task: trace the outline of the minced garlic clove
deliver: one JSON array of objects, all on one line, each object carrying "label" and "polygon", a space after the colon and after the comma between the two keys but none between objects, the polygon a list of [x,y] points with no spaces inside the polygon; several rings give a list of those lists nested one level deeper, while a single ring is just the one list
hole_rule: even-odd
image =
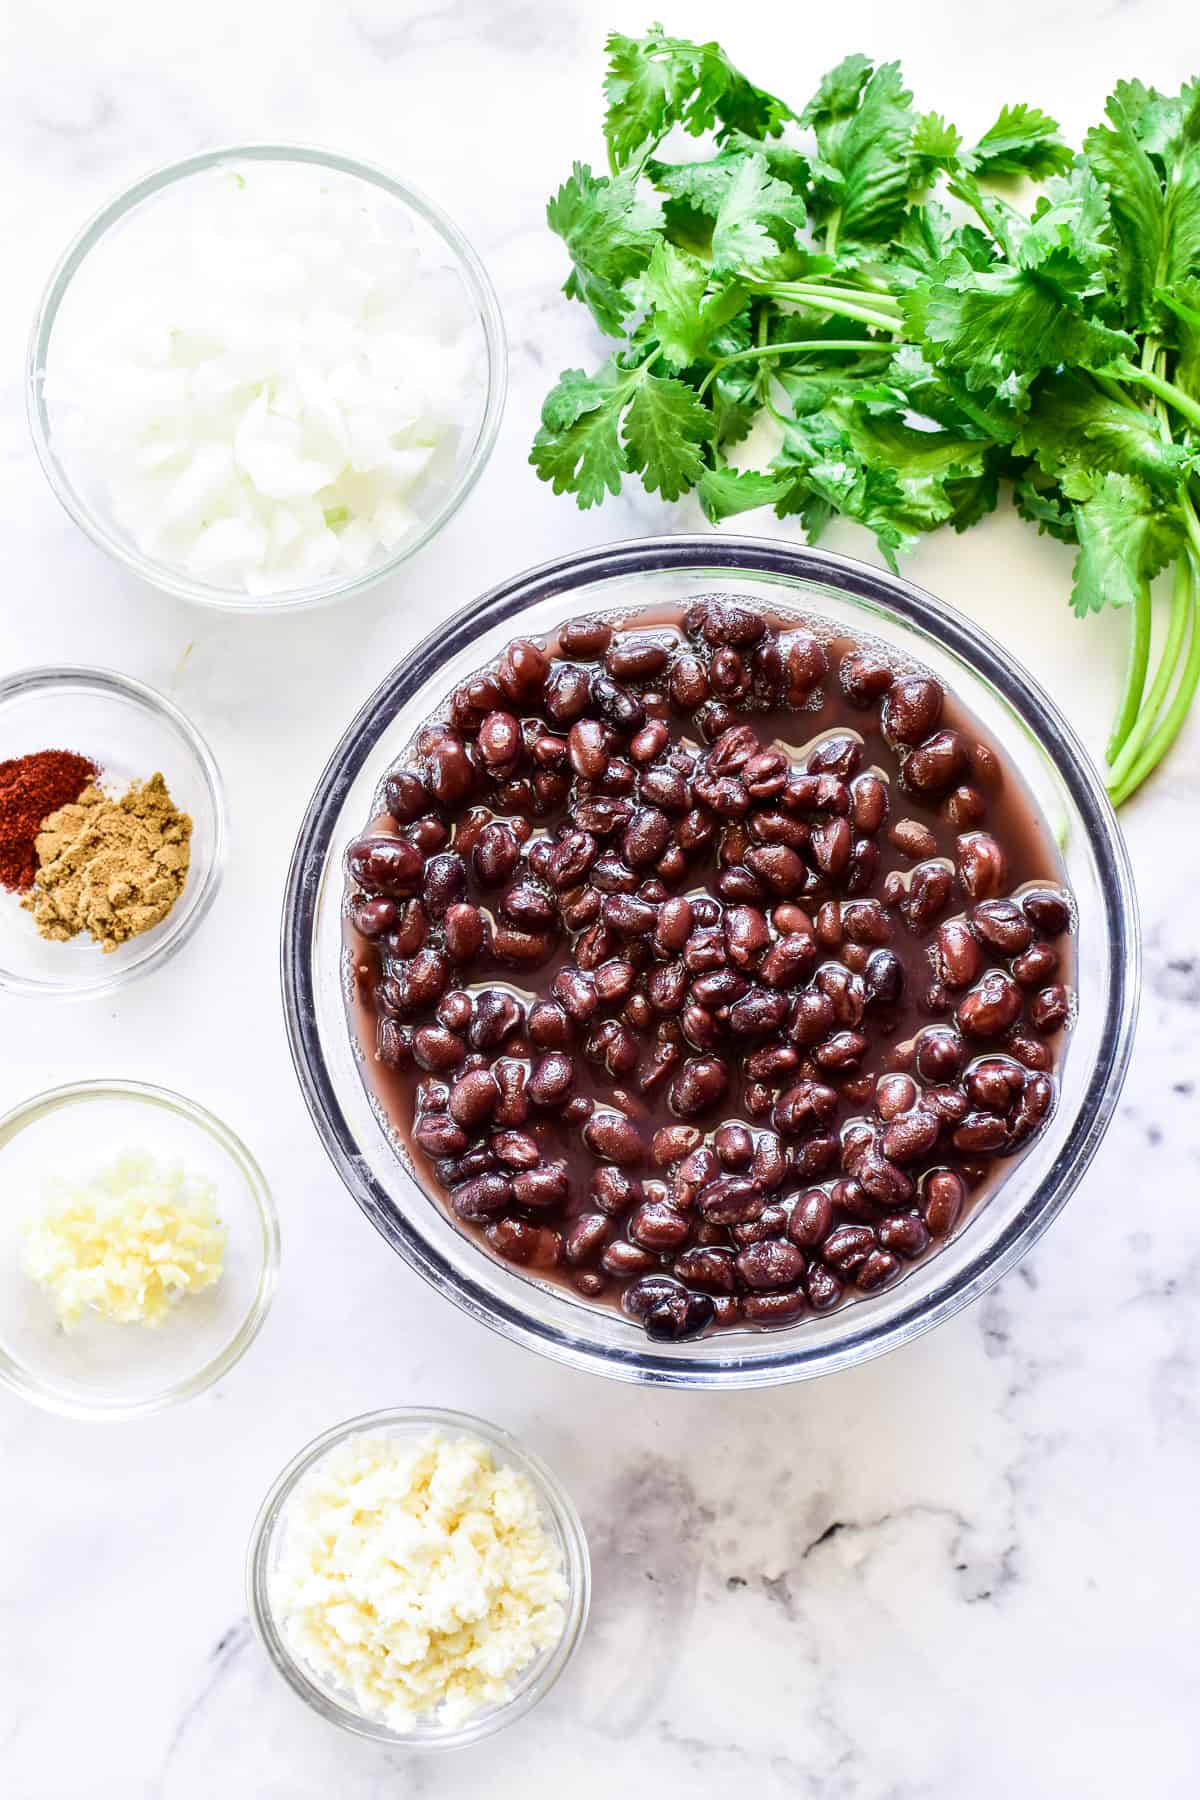
[{"label": "minced garlic clove", "polygon": [[22,1259],[23,1270],[52,1297],[61,1326],[69,1331],[89,1309],[114,1322],[162,1326],[177,1300],[215,1285],[222,1271],[228,1232],[215,1211],[215,1184],[176,1166],[162,1166],[145,1151],[128,1151],[85,1181],[56,1178],[50,1185],[45,1211],[26,1229]]}]

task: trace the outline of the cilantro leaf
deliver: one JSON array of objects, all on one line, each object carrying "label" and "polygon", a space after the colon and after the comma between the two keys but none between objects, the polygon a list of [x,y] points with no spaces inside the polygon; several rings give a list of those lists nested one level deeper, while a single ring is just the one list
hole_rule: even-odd
[{"label": "cilantro leaf", "polygon": [[[1117,252],[1118,283],[1128,322],[1138,329],[1154,330],[1160,317],[1155,288],[1170,290],[1179,282],[1200,273],[1200,104],[1169,106],[1151,90],[1133,91],[1132,84],[1122,84],[1107,103],[1108,126],[1093,127],[1085,139],[1085,150],[1106,188]],[[1143,135],[1148,123],[1154,127],[1156,152],[1152,153]],[[1126,105],[1141,109],[1140,128]]]},{"label": "cilantro leaf", "polygon": [[821,458],[809,466],[805,475],[809,487],[831,510],[857,522],[873,533],[881,553],[892,572],[898,572],[898,552],[912,548],[918,536],[900,523],[900,489],[894,472],[881,465],[866,465],[837,457]]},{"label": "cilantro leaf", "polygon": [[1194,79],[1175,96],[1167,96],[1137,80],[1118,82],[1112,98],[1118,103],[1148,155],[1157,159],[1164,169],[1178,159],[1180,152],[1196,142],[1200,111],[1200,82]]},{"label": "cilantro leaf", "polygon": [[1058,122],[1038,108],[1019,102],[1014,106],[1004,106],[995,122],[974,146],[967,161],[976,174],[988,178],[1024,176],[1037,180],[1066,171],[1073,161],[1072,153],[1059,135]]},{"label": "cilantro leaf", "polygon": [[1135,348],[1133,338],[1105,326],[1064,303],[1062,295],[1033,272],[1003,267],[984,272],[963,268],[953,259],[943,267],[944,278],[905,295],[900,303],[907,323],[929,355],[964,371],[969,387],[1009,384],[1019,394],[1043,368],[1064,364],[1096,371],[1112,367]]},{"label": "cilantro leaf", "polygon": [[[709,388],[708,400],[713,416],[713,442],[719,447],[735,444],[747,437],[753,427],[761,405],[759,386],[760,367],[752,359],[721,368]],[[751,309],[749,305],[714,332],[709,348],[710,355],[718,359],[739,354],[751,347]]]},{"label": "cilantro leaf", "polygon": [[[949,193],[973,210],[1006,261],[1015,261],[1020,243],[1028,227],[1028,220],[1014,207],[999,196],[983,194],[973,174],[963,168],[951,175],[947,185]],[[974,266],[980,266],[976,258],[968,257]]]},{"label": "cilantro leaf", "polygon": [[623,285],[646,267],[655,246],[662,216],[660,205],[640,192],[632,176],[595,177],[587,165],[576,163],[572,175],[547,204],[547,222],[567,245],[573,266],[563,291],[587,304],[601,330],[612,336],[620,335],[632,305]]},{"label": "cilantro leaf", "polygon": [[1138,79],[1118,81],[1106,111],[1111,120],[1114,103],[1148,155],[1161,157],[1167,153],[1178,132],[1183,96],[1165,96]]},{"label": "cilantro leaf", "polygon": [[1164,245],[1165,201],[1162,181],[1120,100],[1114,95],[1107,105],[1108,127],[1098,126],[1088,132],[1084,144],[1092,166],[1106,188],[1116,250],[1116,279],[1128,322],[1136,327],[1148,327],[1154,316],[1153,293]]},{"label": "cilantro leaf", "polygon": [[777,387],[786,398],[791,409],[790,419],[801,420],[820,414],[842,396],[852,392],[856,398],[863,395],[869,401],[882,391],[881,384],[858,375],[854,370],[838,367],[824,372],[777,365],[773,371],[773,379]]},{"label": "cilantro leaf", "polygon": [[777,502],[782,499],[792,485],[792,479],[782,474],[769,474],[756,470],[736,471],[728,466],[716,469],[705,469],[699,477],[698,492],[706,516],[714,523],[746,511]]},{"label": "cilantro leaf", "polygon": [[959,131],[941,115],[931,112],[917,116],[910,143],[910,180],[914,185],[925,186],[939,171],[954,170],[958,163],[958,154],[963,141]]},{"label": "cilantro leaf", "polygon": [[1028,229],[1021,235],[1017,249],[1017,263],[1024,269],[1037,270],[1042,280],[1050,283],[1065,295],[1086,296],[1104,293],[1107,283],[1107,266],[1113,253],[1108,238],[1108,211],[1103,188],[1086,164],[1080,162],[1067,178],[1052,178],[1036,203]]},{"label": "cilantro leaf", "polygon": [[903,286],[912,285],[921,274],[929,271],[945,260],[951,249],[951,219],[946,209],[934,201],[909,206],[898,232],[894,234],[891,247],[894,258],[893,283]]},{"label": "cilantro leaf", "polygon": [[747,363],[723,370],[714,381],[709,394],[712,409],[714,442],[721,447],[742,442],[753,428],[760,403],[756,380],[757,371]]},{"label": "cilantro leaf", "polygon": [[806,191],[810,174],[810,159],[792,145],[754,137],[742,131],[731,131],[724,135],[721,155],[759,154],[765,158],[770,173],[787,184],[800,195]]},{"label": "cilantro leaf", "polygon": [[[864,409],[846,400],[836,400],[822,410],[787,423],[783,447],[771,466],[776,473],[800,473],[808,487],[836,510],[873,530],[882,553],[894,568],[896,553],[914,543],[921,532],[949,522],[966,526],[995,504],[997,482],[987,463],[986,446],[939,433],[924,433],[892,419],[872,419]],[[798,496],[788,496],[789,504],[779,510],[795,510]]]},{"label": "cilantro leaf", "polygon": [[1055,477],[1074,467],[1082,466],[1101,471],[1115,471],[1135,476],[1163,494],[1172,494],[1193,459],[1182,446],[1164,441],[1154,415],[1124,404],[1105,393],[1086,377],[1066,370],[1039,383],[1029,413],[1023,417],[1015,448],[1022,455],[1033,456],[1042,472]]},{"label": "cilantro leaf", "polygon": [[969,388],[963,375],[944,366],[934,368],[917,345],[902,345],[892,358],[885,377],[903,397],[903,406],[891,409],[898,414],[908,412],[958,434],[1002,446],[1008,446],[1016,436],[1021,417],[1009,396],[977,387]]},{"label": "cilantro leaf", "polygon": [[647,165],[647,172],[662,191],[696,211],[715,216],[735,177],[748,155],[760,156],[772,176],[785,183],[795,195],[803,195],[808,182],[809,162],[800,153],[775,145],[739,136],[714,157],[689,163],[673,164],[653,162]]},{"label": "cilantro leaf", "polygon": [[647,328],[657,340],[662,356],[679,370],[701,359],[709,349],[713,336],[745,307],[743,290],[734,285],[706,297],[711,272],[705,263],[663,239],[657,243],[646,270],[636,286],[640,301],[651,310]]},{"label": "cilantro leaf", "polygon": [[996,484],[989,469],[986,443],[948,432],[920,430],[897,418],[872,416],[860,403],[848,405],[843,401],[834,404],[833,413],[843,419],[847,442],[863,464],[881,463],[894,472],[899,492],[892,514],[907,530],[930,530],[948,522],[961,529],[995,504]]},{"label": "cilantro leaf", "polygon": [[1146,484],[1129,475],[1111,472],[1100,477],[1082,474],[1065,485],[1069,497],[1076,501],[1074,513],[1079,550],[1075,565],[1071,607],[1081,617],[1109,606],[1134,606],[1147,585],[1181,549],[1184,535],[1181,514],[1157,501]]},{"label": "cilantro leaf", "polygon": [[653,311],[652,330],[658,339],[663,355],[677,367],[685,367],[697,358],[706,338],[702,313],[703,301],[709,278],[708,267],[697,258],[677,249],[666,239],[656,244],[639,286],[641,298]]},{"label": "cilantro leaf", "polygon": [[604,88],[609,103],[604,125],[605,136],[618,167],[645,145],[659,142],[678,117],[697,83],[693,61],[675,54],[659,28],[640,41],[613,31],[606,42],[609,59]]},{"label": "cilantro leaf", "polygon": [[1033,476],[1025,475],[1017,478],[1013,488],[1015,507],[1022,518],[1037,525],[1039,534],[1046,534],[1068,543],[1076,543],[1074,511],[1056,484],[1041,483]]},{"label": "cilantro leaf", "polygon": [[786,185],[769,174],[764,157],[754,154],[741,158],[718,209],[712,232],[712,265],[715,273],[739,272],[753,276],[763,274],[778,262],[783,240],[794,239],[796,227],[804,223],[805,205]]},{"label": "cilantro leaf", "polygon": [[675,201],[684,203],[690,210],[711,217],[715,217],[743,160],[742,153],[730,154],[723,152],[715,157],[695,162],[675,165],[655,162],[648,165],[648,172],[658,187]]},{"label": "cilantro leaf", "polygon": [[1169,289],[1185,279],[1200,275],[1200,140],[1181,150],[1179,160],[1173,167],[1166,197],[1166,223],[1164,253],[1161,268],[1162,283]]},{"label": "cilantro leaf", "polygon": [[902,223],[908,192],[908,152],[915,125],[910,93],[905,89],[898,62],[880,65],[864,86],[857,110],[843,122],[816,126],[823,159],[839,175],[840,236],[852,241],[886,240]]},{"label": "cilantro leaf", "polygon": [[922,204],[910,205],[889,247],[893,258],[891,273],[894,288],[913,286],[919,278],[927,275],[957,251],[969,266],[985,270],[997,260],[996,247],[986,234],[975,225],[952,225],[950,213],[936,201],[928,200]]},{"label": "cilantro leaf", "polygon": [[646,374],[638,383],[624,420],[624,435],[631,467],[640,473],[648,492],[660,492],[665,500],[674,500],[695,484],[704,466],[702,447],[713,433],[712,415],[688,385],[678,380]]},{"label": "cilantro leaf", "polygon": [[850,116],[857,108],[862,91],[872,73],[873,61],[860,52],[848,56],[823,77],[816,92],[798,116],[801,126],[820,126]]},{"label": "cilantro leaf", "polygon": [[581,369],[565,370],[543,404],[540,427],[529,459],[542,479],[550,481],[556,494],[574,491],[581,510],[600,503],[608,493],[617,494],[629,464],[619,436],[619,420],[634,376],[620,369],[613,357],[591,378]]},{"label": "cilantro leaf", "polygon": [[640,40],[614,31],[607,40],[609,60],[604,86],[609,105],[605,120],[605,135],[618,168],[644,150],[657,144],[675,124],[697,137],[719,125],[718,137],[735,130],[757,137],[777,136],[792,112],[781,100],[754,85],[738,71],[716,42],[698,44],[686,39],[668,37],[657,24]]}]

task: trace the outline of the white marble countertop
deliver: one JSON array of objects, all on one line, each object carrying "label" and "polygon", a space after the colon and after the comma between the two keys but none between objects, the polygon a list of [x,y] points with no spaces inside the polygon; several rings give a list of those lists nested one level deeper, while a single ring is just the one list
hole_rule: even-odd
[{"label": "white marble countertop", "polygon": [[[227,779],[233,855],[215,911],[176,962],[110,1002],[0,1006],[0,1106],[53,1083],[100,1073],[155,1079],[204,1101],[245,1135],[265,1167],[283,1213],[284,1275],[272,1316],[247,1359],[206,1398],[158,1419],[109,1428],[61,1421],[0,1393],[0,1789],[11,1800],[367,1800],[401,1793],[525,1800],[609,1792],[879,1800],[1194,1794],[1200,1747],[1194,1596],[1200,1460],[1200,1133],[1196,1128],[1200,720],[1125,819],[1145,908],[1146,983],[1138,1050],[1118,1118],[1082,1191],[1027,1264],[980,1304],[912,1347],[850,1374],[784,1390],[712,1396],[641,1391],[566,1372],[474,1326],[388,1254],[331,1173],[299,1099],[284,1041],[275,973],[279,894],[295,828],[318,769],[353,708],[427,625],[503,575],[555,553],[662,526],[663,509],[641,497],[584,516],[536,482],[524,463],[541,396],[556,370],[597,352],[587,316],[556,293],[564,271],[541,208],[573,156],[598,156],[602,30],[639,27],[643,12],[587,0],[211,0],[197,11],[136,0],[46,0],[4,13],[0,93],[5,280],[0,285],[0,497],[6,534],[3,664],[87,660],[117,666],[169,692],[210,738]],[[146,168],[213,143],[274,136],[324,142],[387,164],[432,192],[472,235],[496,280],[512,338],[510,404],[494,459],[467,507],[433,547],[355,607],[283,620],[219,617],[157,596],[113,569],[56,507],[26,439],[21,389],[24,336],[47,268],[87,213]],[[441,1761],[420,1762],[347,1739],[312,1718],[274,1675],[246,1626],[241,1567],[249,1525],[267,1484],[296,1447],[333,1421],[371,1407],[421,1400],[479,1411],[523,1435],[554,1463],[580,1502],[596,1558],[594,1620],[576,1664],[541,1711],[508,1735]],[[737,61],[791,97],[849,49],[901,55],[920,100],[980,129],[1005,99],[1040,101],[1077,137],[1121,75],[1177,86],[1200,61],[1200,35],[1168,1],[1015,0],[1003,9],[865,0],[850,22],[824,9],[694,2],[667,19],[673,29],[722,37]],[[1096,748],[1115,700],[1118,628],[1069,616],[1067,553],[1007,516],[922,549],[910,571],[1019,649]]]}]

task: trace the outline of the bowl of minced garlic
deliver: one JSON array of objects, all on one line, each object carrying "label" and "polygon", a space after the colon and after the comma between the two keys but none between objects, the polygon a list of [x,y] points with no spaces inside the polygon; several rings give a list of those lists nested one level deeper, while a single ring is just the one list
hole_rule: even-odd
[{"label": "bowl of minced garlic", "polygon": [[590,1578],[586,1538],[573,1504],[548,1467],[499,1429],[465,1414],[408,1408],[356,1418],[327,1432],[299,1454],[277,1480],[258,1517],[247,1566],[251,1614],[269,1655],[293,1689],[324,1717],[361,1736],[424,1751],[472,1743],[510,1723],[543,1698],[567,1666],[581,1638],[588,1610]]},{"label": "bowl of minced garlic", "polygon": [[274,1290],[279,1248],[275,1210],[261,1171],[244,1144],[219,1120],[189,1099],[146,1084],[112,1080],[73,1084],[34,1097],[0,1119],[0,1381],[35,1403],[74,1417],[125,1418],[197,1395],[232,1368],[260,1330]]}]

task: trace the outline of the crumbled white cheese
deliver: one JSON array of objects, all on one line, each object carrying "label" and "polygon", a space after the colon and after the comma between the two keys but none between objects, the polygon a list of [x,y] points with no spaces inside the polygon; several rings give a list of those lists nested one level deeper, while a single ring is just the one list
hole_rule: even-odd
[{"label": "crumbled white cheese", "polygon": [[426,1714],[451,1728],[508,1696],[513,1678],[562,1636],[566,1588],[558,1546],[542,1518],[535,1489],[523,1473],[496,1463],[488,1446],[471,1438],[449,1440],[434,1432],[419,1440],[365,1435],[350,1438],[322,1459],[299,1484],[285,1514],[283,1547],[275,1575],[275,1603],[292,1650],[316,1675],[350,1692],[362,1713],[405,1731]]},{"label": "crumbled white cheese", "polygon": [[49,1184],[43,1214],[26,1229],[22,1261],[25,1272],[52,1296],[61,1325],[69,1330],[89,1307],[112,1321],[160,1326],[179,1297],[211,1287],[221,1276],[227,1233],[215,1209],[215,1186],[210,1182],[177,1166],[163,1167],[144,1151],[128,1151],[84,1182],[58,1178]]}]

